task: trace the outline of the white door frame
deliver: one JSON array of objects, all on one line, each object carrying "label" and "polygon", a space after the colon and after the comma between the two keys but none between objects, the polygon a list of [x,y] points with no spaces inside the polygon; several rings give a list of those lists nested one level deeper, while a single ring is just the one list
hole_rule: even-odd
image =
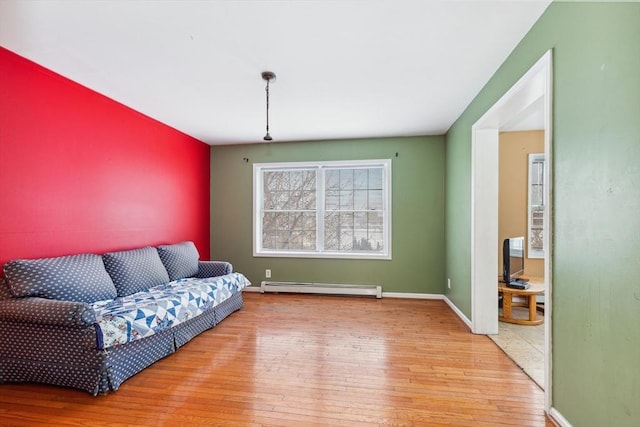
[{"label": "white door frame", "polygon": [[544,106],[545,186],[545,200],[548,200],[544,217],[545,283],[545,409],[549,411],[551,404],[551,353],[552,349],[551,330],[551,276],[551,231],[552,137],[552,51],[548,50],[517,83],[472,126],[471,252],[472,331],[477,334],[498,334],[498,291],[497,287],[498,267],[498,138],[500,128],[541,99]]}]

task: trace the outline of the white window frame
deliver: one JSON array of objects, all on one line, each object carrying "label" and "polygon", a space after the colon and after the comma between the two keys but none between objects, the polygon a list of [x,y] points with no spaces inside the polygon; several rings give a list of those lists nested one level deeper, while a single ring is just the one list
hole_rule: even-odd
[{"label": "white window frame", "polygon": [[[391,174],[391,159],[376,159],[372,160],[334,161],[311,162],[257,163],[253,165],[253,257],[313,258],[366,259],[379,259],[388,260],[392,259],[391,252],[392,243],[391,236],[391,227],[392,223],[391,212]],[[364,251],[350,252],[325,250],[322,246],[324,241],[324,216],[325,212],[324,199],[325,194],[324,185],[324,172],[329,169],[342,168],[365,168],[378,167],[383,169],[383,235],[384,247],[382,252],[368,252]],[[316,190],[317,243],[315,251],[277,250],[263,249],[262,243],[263,193],[263,172],[271,170],[286,170],[289,169],[317,169]]]},{"label": "white window frame", "polygon": [[[530,153],[528,156],[528,180],[527,233],[527,258],[534,259],[544,259],[545,255],[544,249],[539,249],[532,247],[532,231],[534,223],[534,211],[538,212],[542,212],[543,220],[542,218],[543,225],[546,214],[546,204],[544,186],[548,184],[544,180],[545,175],[544,170],[547,167],[544,153]],[[534,185],[542,186],[540,193],[542,197],[542,204],[539,205],[533,204],[533,189]],[[537,179],[538,182],[534,182],[533,171],[533,167],[534,163],[542,163],[542,171]],[[547,233],[542,224],[542,234]]]}]

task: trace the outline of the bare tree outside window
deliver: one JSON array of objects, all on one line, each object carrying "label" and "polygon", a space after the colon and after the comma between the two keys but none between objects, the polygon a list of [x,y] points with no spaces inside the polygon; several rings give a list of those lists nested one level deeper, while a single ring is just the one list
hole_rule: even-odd
[{"label": "bare tree outside window", "polygon": [[263,177],[263,187],[264,212],[262,229],[263,233],[263,248],[278,250],[316,250],[316,171],[310,170],[290,170],[288,171],[265,171]]}]

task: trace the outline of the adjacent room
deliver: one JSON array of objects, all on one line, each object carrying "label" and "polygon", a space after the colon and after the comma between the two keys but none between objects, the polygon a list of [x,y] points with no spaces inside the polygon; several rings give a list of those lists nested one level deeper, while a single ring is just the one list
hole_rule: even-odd
[{"label": "adjacent room", "polygon": [[357,426],[390,425],[639,426],[640,420],[640,87],[640,2],[490,1],[234,1],[0,0],[0,412],[3,425],[190,425]]},{"label": "adjacent room", "polygon": [[[508,293],[512,294],[511,315],[505,317],[504,308],[504,300],[499,299],[500,311],[499,333],[490,336],[540,387],[544,388],[544,356],[545,352],[544,311],[544,248],[542,235],[544,231],[544,152],[544,124],[541,119],[540,106],[534,112],[521,119],[529,121],[523,126],[532,130],[522,131],[506,130],[499,135],[499,180],[498,257],[500,266],[499,275],[502,287],[506,282],[504,275],[523,281],[526,289],[504,289]],[[516,248],[511,248],[515,253],[515,259],[509,256],[505,257],[503,252],[505,239],[518,243]],[[529,304],[530,297],[535,305],[533,318],[530,317]],[[509,274],[505,273],[504,262],[512,262]],[[537,284],[541,284],[542,292],[536,295],[526,295],[536,291]]]}]

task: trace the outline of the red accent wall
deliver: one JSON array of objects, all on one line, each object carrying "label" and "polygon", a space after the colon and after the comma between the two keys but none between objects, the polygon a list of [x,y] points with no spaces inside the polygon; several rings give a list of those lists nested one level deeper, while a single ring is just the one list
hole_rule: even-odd
[{"label": "red accent wall", "polygon": [[201,142],[0,47],[0,266],[10,259],[54,256],[85,252],[101,253],[107,251],[188,240],[194,241],[203,259],[210,259],[210,195],[209,191],[210,147]]}]

